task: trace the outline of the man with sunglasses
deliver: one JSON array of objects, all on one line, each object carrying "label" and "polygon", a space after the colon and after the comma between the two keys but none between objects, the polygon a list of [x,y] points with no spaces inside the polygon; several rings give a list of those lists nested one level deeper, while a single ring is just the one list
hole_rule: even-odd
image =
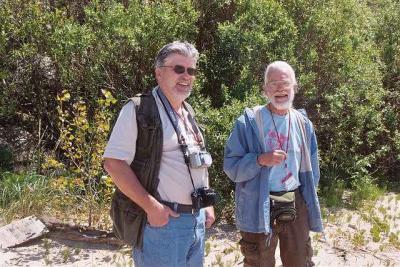
[{"label": "man with sunglasses", "polygon": [[[115,125],[104,153],[104,165],[124,199],[126,200],[113,203],[112,212],[120,206],[123,212],[125,203],[133,201],[137,209],[126,206],[127,211],[133,214],[143,212],[145,216],[143,228],[137,231],[144,236],[133,241],[133,257],[136,267],[145,266],[202,266],[204,258],[205,228],[209,228],[215,220],[213,206],[204,207],[201,202],[192,203],[194,192],[207,188],[209,183],[207,168],[211,163],[211,158],[205,148],[204,138],[193,116],[193,110],[185,101],[190,94],[195,80],[198,52],[194,46],[186,42],[173,42],[162,47],[155,60],[155,74],[158,85],[149,93],[141,98],[140,108],[133,101],[129,101],[122,109]],[[114,221],[114,226],[123,238],[129,223]],[[149,173],[153,190],[143,179]],[[152,102],[156,107],[155,116],[148,118],[151,111]],[[150,154],[147,161],[142,160],[142,154]],[[147,142],[152,148],[148,149],[141,142]]]},{"label": "man with sunglasses", "polygon": [[282,61],[276,61],[267,66],[264,77],[263,93],[267,100],[267,104],[246,109],[243,115],[239,117],[225,146],[224,165],[224,170],[232,181],[236,182],[236,223],[242,237],[240,242],[241,250],[244,256],[244,266],[275,266],[275,252],[278,241],[280,245],[280,254],[283,266],[313,266],[311,242],[309,236],[309,231],[321,232],[323,230],[319,203],[316,188],[320,177],[318,159],[318,152],[315,133],[312,124],[303,111],[296,110],[292,108],[293,101],[297,86],[294,69],[287,63]]}]

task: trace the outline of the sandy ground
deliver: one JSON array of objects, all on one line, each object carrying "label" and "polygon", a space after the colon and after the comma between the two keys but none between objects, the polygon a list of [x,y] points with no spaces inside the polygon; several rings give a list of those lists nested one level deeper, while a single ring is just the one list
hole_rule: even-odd
[{"label": "sandy ground", "polygon": [[[325,231],[326,240],[322,235],[312,234],[314,253],[314,263],[318,266],[400,266],[400,198],[394,194],[388,194],[369,207],[360,211],[338,210],[326,214]],[[128,266],[132,266],[129,248],[121,248],[109,245],[92,245],[85,243],[63,240],[51,234],[43,238],[31,242],[20,247],[9,249],[0,249],[0,266]],[[209,230],[207,234],[205,266],[243,266],[243,261],[238,244],[239,236],[234,226],[220,223]],[[386,223],[377,227],[381,230],[379,242],[372,241],[371,228],[374,224],[375,217],[381,218]],[[277,266],[281,266],[278,249],[276,254]],[[392,238],[388,237],[392,234]]]}]

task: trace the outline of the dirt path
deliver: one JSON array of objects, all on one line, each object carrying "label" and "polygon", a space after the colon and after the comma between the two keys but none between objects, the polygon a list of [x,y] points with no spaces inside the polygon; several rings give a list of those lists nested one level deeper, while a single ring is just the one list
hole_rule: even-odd
[{"label": "dirt path", "polygon": [[[393,194],[388,194],[370,207],[360,211],[339,210],[326,214],[325,232],[326,240],[320,235],[312,235],[314,251],[314,262],[319,266],[400,266],[400,198]],[[128,266],[132,265],[129,248],[120,248],[109,245],[94,245],[85,243],[68,241],[49,235],[48,237],[32,242],[21,247],[9,249],[0,249],[0,266]],[[243,261],[238,244],[239,236],[233,225],[219,224],[211,229],[207,234],[205,266],[242,266]],[[282,266],[279,257],[279,251],[276,252],[277,266]]]}]

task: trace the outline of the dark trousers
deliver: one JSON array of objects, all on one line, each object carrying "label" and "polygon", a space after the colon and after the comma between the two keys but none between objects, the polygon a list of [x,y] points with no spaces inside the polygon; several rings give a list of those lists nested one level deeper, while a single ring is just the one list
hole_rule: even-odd
[{"label": "dark trousers", "polygon": [[292,222],[285,222],[287,223],[278,222],[272,226],[272,235],[268,244],[269,235],[262,233],[253,233],[240,231],[242,238],[240,242],[241,251],[244,256],[244,267],[266,267],[275,266],[275,252],[279,239],[280,249],[280,256],[284,267],[296,267],[315,266],[311,259],[313,254],[309,232],[308,214],[306,205],[303,198],[297,189],[295,193],[296,219]]}]

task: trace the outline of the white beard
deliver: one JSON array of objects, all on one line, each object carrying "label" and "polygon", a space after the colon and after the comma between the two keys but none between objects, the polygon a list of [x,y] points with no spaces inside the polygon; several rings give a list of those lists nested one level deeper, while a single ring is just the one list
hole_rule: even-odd
[{"label": "white beard", "polygon": [[190,95],[192,90],[185,92],[174,92],[174,97],[181,102],[185,101]]},{"label": "white beard", "polygon": [[288,99],[287,101],[283,103],[279,103],[276,101],[274,96],[273,95],[270,99],[265,93],[264,96],[265,98],[270,101],[270,102],[276,109],[281,110],[286,110],[292,108],[293,104],[294,97],[294,93],[292,89],[288,95]]}]

